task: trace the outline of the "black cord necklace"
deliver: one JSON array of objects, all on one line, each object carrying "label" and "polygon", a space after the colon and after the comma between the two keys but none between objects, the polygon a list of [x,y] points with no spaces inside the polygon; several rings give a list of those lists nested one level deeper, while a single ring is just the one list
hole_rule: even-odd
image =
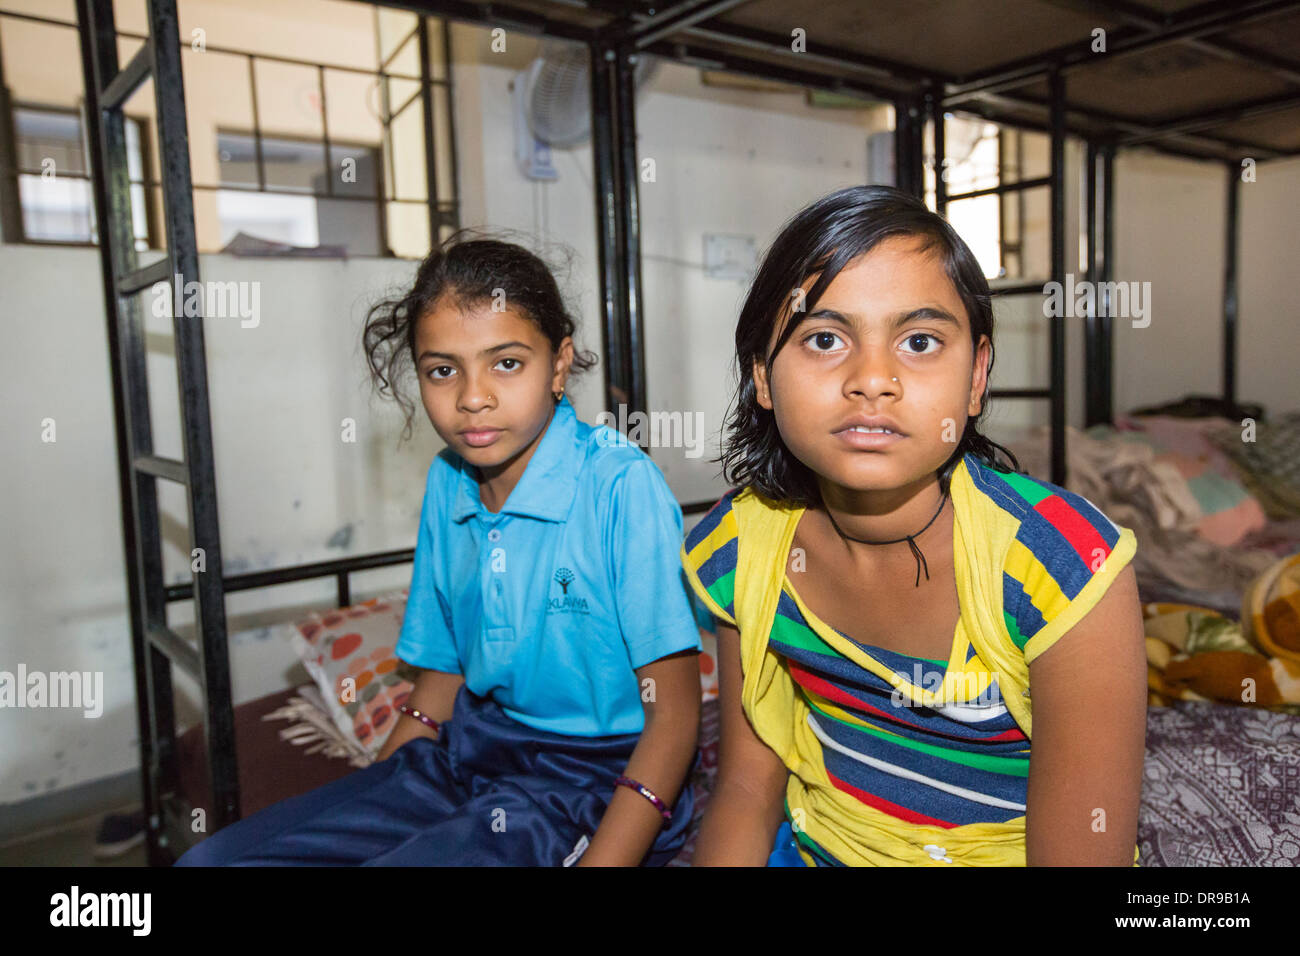
[{"label": "black cord necklace", "polygon": [[923,554],[913,540],[930,527],[942,511],[948,496],[946,489],[941,497],[939,508],[927,524],[918,533],[887,541],[869,541],[848,535],[838,526],[829,508],[823,504],[827,516],[837,533],[844,539],[870,545],[885,545],[907,541],[912,552],[917,561],[917,575],[915,587],[919,587],[919,583],[922,566],[925,566],[925,576],[929,581],[928,567]]}]

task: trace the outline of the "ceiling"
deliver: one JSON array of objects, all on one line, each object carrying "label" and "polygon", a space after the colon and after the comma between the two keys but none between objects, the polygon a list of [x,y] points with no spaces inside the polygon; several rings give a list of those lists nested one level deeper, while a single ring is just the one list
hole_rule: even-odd
[{"label": "ceiling", "polygon": [[1050,120],[1049,71],[1058,70],[1063,82],[1066,127],[1075,134],[1123,146],[1146,145],[1183,155],[1234,162],[1248,156],[1260,161],[1300,153],[1300,0],[877,0],[822,0],[804,5],[782,0],[512,0],[482,4],[471,0],[381,0],[405,8],[584,41],[617,42],[633,49],[692,63],[883,100],[924,96],[942,97],[945,108],[1045,130]]}]

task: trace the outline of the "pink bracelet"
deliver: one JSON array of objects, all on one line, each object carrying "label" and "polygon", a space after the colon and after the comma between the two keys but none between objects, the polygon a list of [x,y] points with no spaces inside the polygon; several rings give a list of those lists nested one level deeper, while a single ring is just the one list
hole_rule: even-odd
[{"label": "pink bracelet", "polygon": [[440,732],[440,723],[422,712],[403,703],[398,708],[401,713],[408,715],[422,722],[436,732]]},{"label": "pink bracelet", "polygon": [[637,792],[646,799],[661,813],[666,823],[671,821],[672,815],[669,809],[658,796],[642,784],[625,776],[621,776],[615,782],[616,786],[626,786]]}]

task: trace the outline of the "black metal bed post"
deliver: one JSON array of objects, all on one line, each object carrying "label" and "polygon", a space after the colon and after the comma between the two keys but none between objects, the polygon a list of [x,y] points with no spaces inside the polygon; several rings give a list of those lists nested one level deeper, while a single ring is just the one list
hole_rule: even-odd
[{"label": "black metal bed post", "polygon": [[24,235],[19,184],[16,126],[12,97],[6,83],[3,53],[3,43],[0,39],[0,171],[0,218],[0,241],[15,243],[23,241]]},{"label": "black metal bed post", "polygon": [[[426,160],[426,187],[430,228],[430,249],[439,247],[442,216],[438,198],[439,194],[437,171],[433,93],[430,68],[431,49],[426,16],[417,16],[417,39],[420,62],[421,105],[423,110],[423,131]],[[347,585],[345,580],[341,586]]]},{"label": "black metal bed post", "polygon": [[[1064,75],[1058,66],[1049,73],[1049,89],[1051,113],[1050,181],[1051,203],[1050,228],[1051,278],[1064,290],[1065,280],[1065,95]],[[1064,326],[1066,309],[1061,309],[1062,314],[1050,318],[1049,339],[1051,373],[1050,378],[1051,482],[1064,487],[1067,473],[1065,438],[1066,404],[1067,389],[1065,351],[1066,340]]]},{"label": "black metal bed post", "polygon": [[[206,829],[218,829],[240,817],[222,573],[201,307],[192,315],[187,283],[199,282],[176,0],[148,0],[149,39],[124,68],[118,69],[112,0],[77,0],[93,175],[118,429],[119,466],[136,679],[149,861],[159,865],[194,842],[190,819],[178,796],[172,664],[196,678],[202,691],[211,787]],[[139,269],[135,252],[123,122],[124,102],[146,79],[153,78],[161,165],[167,254],[155,263]],[[162,282],[172,297],[184,462],[159,456],[153,450],[140,293]],[[161,478],[185,485],[193,549],[202,563],[191,579],[198,649],[168,627],[156,482]]]},{"label": "black metal bed post", "polygon": [[1095,291],[1085,333],[1085,426],[1109,423],[1113,420],[1113,372],[1114,354],[1110,286],[1113,270],[1113,146],[1089,138],[1086,150],[1086,204],[1087,276]]},{"label": "black metal bed post", "polygon": [[1223,298],[1223,398],[1226,404],[1236,404],[1236,351],[1238,312],[1239,203],[1241,175],[1241,167],[1236,161],[1228,161],[1226,165],[1227,175],[1227,200],[1225,230],[1225,252]]},{"label": "black metal bed post", "polygon": [[[1097,167],[1099,160],[1099,150],[1094,139],[1087,139],[1084,164],[1085,194],[1086,279],[1097,289],[1100,254],[1098,239],[1099,224],[1097,215],[1098,197]],[[1098,307],[1095,294],[1086,321],[1084,346],[1085,368],[1090,372],[1085,377],[1085,426],[1091,426],[1102,421],[1100,406],[1102,384],[1092,371],[1101,365],[1105,346],[1100,331],[1102,312]]]},{"label": "black metal bed post", "polygon": [[1102,421],[1108,423],[1114,421],[1114,334],[1112,293],[1115,270],[1114,209],[1115,191],[1114,187],[1115,147],[1114,142],[1105,142],[1100,149],[1102,179],[1100,221],[1100,237],[1101,259],[1100,275],[1102,294],[1096,297],[1101,316],[1101,338],[1104,344],[1102,353],[1104,382],[1099,388],[1100,398],[1104,403],[1101,407]]},{"label": "black metal bed post", "polygon": [[[199,548],[204,558],[203,570],[193,575],[195,630],[199,638],[199,680],[204,698],[205,735],[211,776],[211,804],[208,823],[213,831],[239,819],[240,813],[221,554],[202,313],[192,322],[187,314],[173,317],[179,391],[182,405],[183,464],[178,479],[186,486],[192,549]],[[166,242],[173,275],[180,275],[183,284],[200,279],[176,0],[149,0],[150,33],[154,40],[152,61],[161,164]],[[178,827],[185,836],[192,836],[188,820],[178,820]],[[156,586],[161,597],[161,563]],[[166,628],[165,613],[156,623]]]},{"label": "black metal bed post", "polygon": [[592,84],[591,94],[592,138],[598,264],[601,306],[601,344],[605,375],[605,401],[607,409],[616,414],[619,406],[628,404],[630,382],[625,360],[627,356],[622,318],[625,284],[620,266],[621,258],[617,177],[613,80],[615,51],[601,44],[592,42],[589,47]]},{"label": "black metal bed post", "polygon": [[945,109],[943,101],[941,82],[931,86],[926,96],[932,127],[932,141],[934,156],[936,212],[946,218],[947,197],[946,170]]},{"label": "black metal bed post", "polygon": [[639,209],[639,170],[636,140],[635,103],[635,70],[639,54],[632,48],[619,47],[615,49],[614,71],[620,193],[619,204],[622,221],[622,246],[625,283],[625,324],[629,357],[629,412],[649,412],[646,375],[644,313],[643,309]]},{"label": "black metal bed post", "polygon": [[[449,149],[451,185],[450,192],[453,198],[452,219],[450,224],[453,230],[461,228],[462,208],[460,197],[460,177],[458,153],[455,143],[456,116],[455,105],[455,73],[453,61],[450,23],[444,17],[439,25],[442,44],[442,58],[444,75],[443,104],[446,111],[446,129],[450,135]],[[446,217],[440,214],[441,219],[445,222]]]},{"label": "black metal bed post", "polygon": [[647,409],[644,330],[641,283],[639,216],[637,189],[638,173],[635,133],[634,93],[634,48],[624,42],[599,40],[590,43],[592,86],[592,137],[602,318],[602,356],[606,370],[606,406],[616,415],[622,405],[628,414]]},{"label": "black metal bed post", "polygon": [[924,155],[923,132],[925,117],[923,113],[921,96],[915,94],[906,94],[895,100],[895,127],[894,144],[895,166],[895,185],[901,190],[924,200]]},{"label": "black metal bed post", "polygon": [[1113,419],[1113,396],[1114,340],[1111,289],[1114,268],[1113,190],[1114,148],[1112,143],[1099,143],[1090,140],[1088,144],[1089,209],[1088,252],[1089,280],[1095,283],[1094,314],[1090,316],[1085,347],[1087,425],[1110,423]]}]

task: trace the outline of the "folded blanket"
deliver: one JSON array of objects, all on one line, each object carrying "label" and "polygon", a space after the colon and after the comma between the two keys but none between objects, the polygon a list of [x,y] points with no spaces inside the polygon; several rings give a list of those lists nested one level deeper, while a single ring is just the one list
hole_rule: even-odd
[{"label": "folded blanket", "polygon": [[[1182,591],[1229,592],[1234,606],[1251,582],[1275,561],[1278,555],[1268,550],[1221,546],[1195,533],[1204,513],[1177,467],[1159,460],[1149,444],[1121,439],[1108,432],[1090,430],[1086,433],[1067,426],[1067,489],[1087,498],[1116,523],[1132,529],[1139,543],[1133,564],[1140,582],[1167,582]],[[1039,426],[1021,440],[1007,443],[1027,472],[1048,479],[1048,429]]]},{"label": "folded blanket", "polygon": [[1149,705],[1166,706],[1175,700],[1198,700],[1265,708],[1300,715],[1300,553],[1279,560],[1249,585],[1240,623],[1209,609],[1191,605],[1155,602],[1143,607],[1148,667]]},{"label": "folded blanket", "polygon": [[1244,636],[1262,651],[1300,666],[1300,552],[1278,561],[1251,584],[1243,604],[1242,617]]},{"label": "folded blanket", "polygon": [[1220,427],[1206,430],[1207,437],[1232,458],[1238,467],[1243,480],[1272,519],[1300,518],[1300,412],[1285,414],[1274,422],[1256,422],[1253,435],[1235,422],[1224,422]]},{"label": "folded blanket", "polygon": [[1249,492],[1232,458],[1222,450],[1210,436],[1223,436],[1228,429],[1240,443],[1241,429],[1223,419],[1179,419],[1172,416],[1118,416],[1113,426],[1101,425],[1088,429],[1087,435],[1107,440],[1116,439],[1149,445],[1155,454],[1155,463],[1171,465],[1179,472],[1202,514],[1194,529],[1199,535],[1221,546],[1237,546],[1248,534],[1266,528],[1269,520],[1259,501]]}]

